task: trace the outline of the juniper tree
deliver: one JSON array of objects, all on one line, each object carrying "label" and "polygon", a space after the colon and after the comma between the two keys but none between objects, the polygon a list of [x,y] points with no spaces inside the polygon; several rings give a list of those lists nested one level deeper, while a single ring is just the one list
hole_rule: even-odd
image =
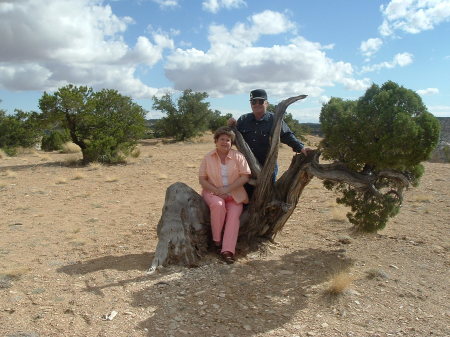
[{"label": "juniper tree", "polygon": [[43,120],[50,124],[69,130],[71,140],[81,148],[84,163],[95,161],[114,163],[124,160],[124,156],[130,153],[134,148],[138,140],[143,136],[145,128],[145,119],[146,111],[129,97],[122,95],[115,90],[106,89],[96,92],[91,88],[84,86],[77,87],[72,84],[61,88],[53,94],[44,93],[39,102]]},{"label": "juniper tree", "polygon": [[[422,162],[428,159],[432,151],[436,147],[439,137],[439,122],[427,109],[418,94],[391,81],[380,86],[373,84],[362,97],[355,101],[345,101],[335,97],[322,107],[320,120],[324,138],[321,143],[321,149],[324,159],[338,161],[356,172],[373,177],[373,189],[359,190],[343,182],[325,181],[325,186],[330,189],[334,189],[342,193],[336,202],[352,207],[347,219],[358,228],[367,231],[375,231],[384,228],[389,218],[397,214],[402,201],[401,194],[396,191],[403,183],[400,177],[405,178],[413,185],[417,185],[424,171]],[[397,172],[399,179],[387,179],[383,173]],[[387,193],[374,193],[374,191],[387,191]]]}]

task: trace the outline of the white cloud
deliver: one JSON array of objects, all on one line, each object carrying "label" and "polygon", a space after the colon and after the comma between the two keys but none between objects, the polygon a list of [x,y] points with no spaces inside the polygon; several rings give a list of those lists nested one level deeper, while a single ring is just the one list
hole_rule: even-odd
[{"label": "white cloud", "polygon": [[450,0],[393,0],[387,5],[381,5],[380,9],[384,17],[383,23],[379,28],[380,34],[383,36],[388,36],[393,34],[398,30],[413,34],[420,33],[421,31],[433,29],[436,25],[450,20]]},{"label": "white cloud", "polygon": [[438,106],[428,106],[428,109],[434,116],[439,117],[449,117],[450,115],[450,106],[436,105]]},{"label": "white cloud", "polygon": [[9,90],[52,90],[69,83],[92,86],[96,88],[114,88],[137,98],[149,97],[159,90],[144,85],[136,76],[135,72],[138,65],[152,66],[161,60],[163,50],[173,48],[173,41],[162,33],[153,33],[153,43],[146,37],[140,35],[134,47],[130,47],[123,41],[123,34],[133,21],[128,17],[119,18],[112,13],[110,6],[103,6],[101,0],[33,0],[11,1],[5,0],[0,3],[0,39],[2,46],[0,50],[0,87]]},{"label": "white cloud", "polygon": [[180,4],[178,4],[178,0],[151,0],[154,2],[158,4],[159,4],[160,8],[164,9],[165,8],[171,8],[176,7]]},{"label": "white cloud", "polygon": [[363,41],[360,46],[360,50],[363,55],[368,59],[376,53],[381,47],[383,43],[383,41],[379,38],[371,38],[366,41]]},{"label": "white cloud", "polygon": [[241,7],[246,6],[246,2],[243,0],[208,0],[202,2],[202,8],[206,11],[208,11],[212,13],[216,13],[223,8],[228,9],[237,8]]},{"label": "white cloud", "polygon": [[420,95],[431,95],[440,93],[438,88],[428,88],[426,89],[422,89],[415,91]]},{"label": "white cloud", "polygon": [[331,98],[331,97],[323,95],[324,96],[320,96],[318,100],[320,102],[318,103],[324,104],[328,103]]},{"label": "white cloud", "polygon": [[264,11],[249,18],[248,24],[238,23],[232,28],[228,30],[225,26],[211,25],[209,33],[210,49],[205,51],[193,48],[189,49],[176,49],[169,57],[165,68],[167,77],[174,83],[175,89],[180,90],[188,88],[198,91],[208,91],[211,96],[217,96],[244,92],[250,90],[256,86],[265,88],[271,92],[271,96],[280,96],[287,97],[304,93],[313,96],[320,96],[324,86],[333,86],[340,83],[350,89],[358,90],[367,88],[371,82],[367,79],[359,80],[354,78],[352,65],[341,61],[335,62],[327,56],[321,44],[309,41],[302,37],[293,38],[289,43],[267,47],[256,46],[256,42],[264,35],[274,35],[284,33],[295,32],[295,25],[291,22],[281,13],[269,11]]},{"label": "white cloud", "polygon": [[388,62],[384,62],[377,64],[363,67],[361,72],[363,73],[381,70],[386,68],[389,69],[393,68],[397,66],[403,67],[413,63],[413,55],[405,52],[406,53],[400,53],[395,55],[392,61]]}]

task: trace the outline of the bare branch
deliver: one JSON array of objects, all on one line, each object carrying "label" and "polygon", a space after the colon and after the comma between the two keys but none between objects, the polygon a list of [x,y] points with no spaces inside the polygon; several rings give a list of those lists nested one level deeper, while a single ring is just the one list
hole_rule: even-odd
[{"label": "bare branch", "polygon": [[252,177],[256,179],[258,179],[259,176],[261,172],[261,168],[259,163],[251,150],[248,145],[243,138],[242,134],[235,128],[237,127],[232,127],[232,130],[235,132],[236,136],[235,144],[237,148],[240,152],[244,154],[245,158],[246,158],[252,173]]}]

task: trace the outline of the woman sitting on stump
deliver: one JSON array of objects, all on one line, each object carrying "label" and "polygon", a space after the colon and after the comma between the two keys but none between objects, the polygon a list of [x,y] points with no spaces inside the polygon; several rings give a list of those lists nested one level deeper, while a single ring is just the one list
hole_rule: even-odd
[{"label": "woman sitting on stump", "polygon": [[234,132],[228,127],[221,127],[214,132],[214,140],[216,149],[210,152],[203,158],[199,172],[199,182],[203,188],[202,195],[210,210],[212,234],[213,240],[215,245],[225,262],[229,264],[234,263],[235,250],[239,229],[240,223],[239,219],[243,209],[243,203],[248,203],[248,196],[243,186],[249,179],[251,171],[247,162],[243,154],[231,148],[235,138]]}]

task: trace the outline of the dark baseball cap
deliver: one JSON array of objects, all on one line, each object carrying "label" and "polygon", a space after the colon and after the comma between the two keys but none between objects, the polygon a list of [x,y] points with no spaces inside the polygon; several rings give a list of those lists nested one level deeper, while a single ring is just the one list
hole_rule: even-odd
[{"label": "dark baseball cap", "polygon": [[255,99],[262,99],[267,100],[267,94],[265,90],[263,89],[255,89],[250,92],[250,100]]}]

